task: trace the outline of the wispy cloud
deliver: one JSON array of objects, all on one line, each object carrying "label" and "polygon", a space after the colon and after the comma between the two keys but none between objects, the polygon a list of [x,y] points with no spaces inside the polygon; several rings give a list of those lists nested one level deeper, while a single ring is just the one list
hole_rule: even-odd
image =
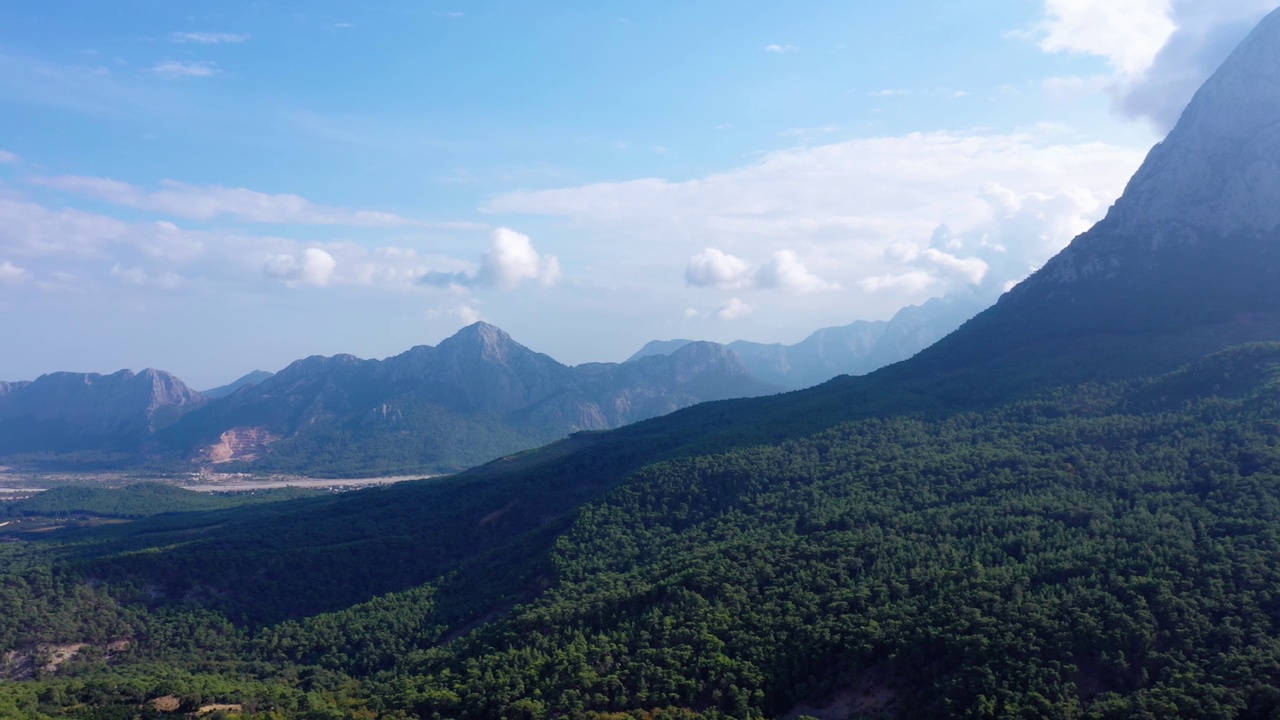
[{"label": "wispy cloud", "polygon": [[839,128],[833,124],[824,126],[807,128],[793,128],[782,131],[779,135],[784,138],[807,141],[836,132]]},{"label": "wispy cloud", "polygon": [[9,163],[14,163],[18,161],[18,156],[13,153],[8,151],[0,150],[0,162]]},{"label": "wispy cloud", "polygon": [[0,262],[0,285],[15,285],[24,284],[32,278],[30,271],[15,265],[9,261]]},{"label": "wispy cloud", "polygon": [[164,61],[150,68],[150,72],[169,79],[212,77],[221,73],[214,62],[202,61],[196,62]]},{"label": "wispy cloud", "polygon": [[563,278],[558,257],[540,254],[534,247],[530,237],[509,228],[499,228],[491,234],[489,247],[481,257],[478,270],[460,270],[430,273],[421,278],[421,283],[428,285],[464,288],[479,286],[494,287],[507,290],[514,290],[527,280],[548,287],[556,284]]},{"label": "wispy cloud", "polygon": [[788,44],[771,44],[764,46],[763,50],[767,52],[780,54],[796,52],[799,50],[796,46]]},{"label": "wispy cloud", "polygon": [[244,43],[252,37],[248,34],[241,34],[218,32],[173,32],[168,36],[169,42],[180,43],[190,43],[207,45],[218,44],[233,44]]},{"label": "wispy cloud", "polygon": [[315,204],[296,194],[269,194],[242,188],[230,188],[219,186],[195,186],[171,180],[161,181],[162,189],[151,191],[110,178],[74,176],[33,178],[30,182],[36,185],[89,196],[121,206],[193,220],[207,220],[220,216],[229,216],[245,221],[259,223],[380,227],[407,226],[421,224],[396,214],[374,211],[353,211]]},{"label": "wispy cloud", "polygon": [[726,321],[733,321],[749,315],[754,311],[754,307],[750,304],[736,297],[731,299],[715,311],[714,316],[718,319]]}]

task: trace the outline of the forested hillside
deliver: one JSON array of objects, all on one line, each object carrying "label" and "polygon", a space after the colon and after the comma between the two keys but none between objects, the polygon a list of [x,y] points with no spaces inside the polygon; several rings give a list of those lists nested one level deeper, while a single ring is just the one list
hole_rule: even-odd
[{"label": "forested hillside", "polygon": [[[141,597],[125,578],[85,585],[150,544],[149,562],[181,575],[185,554],[152,522],[129,539],[76,534],[10,551],[6,596],[4,647],[89,642],[91,650],[38,681],[0,686],[6,703],[49,716],[106,717],[79,705],[132,707],[155,696],[176,694],[190,705],[218,701],[303,717],[542,717],[674,708],[673,716],[776,717],[796,709],[821,718],[832,701],[849,712],[915,717],[1265,717],[1280,706],[1280,447],[1280,345],[1235,348],[1175,374],[1117,384],[1080,386],[984,412],[933,419],[898,417],[851,422],[799,439],[650,464],[578,511],[562,532],[556,521],[508,538],[497,552],[478,552],[420,587],[303,620],[228,623],[217,590],[245,584],[265,607],[288,605],[297,587],[254,585],[266,556],[230,564],[202,555],[206,597]],[[351,560],[317,537],[339,574]],[[133,643],[106,663],[103,647],[122,638]],[[195,539],[208,530],[189,524],[168,530]]]}]

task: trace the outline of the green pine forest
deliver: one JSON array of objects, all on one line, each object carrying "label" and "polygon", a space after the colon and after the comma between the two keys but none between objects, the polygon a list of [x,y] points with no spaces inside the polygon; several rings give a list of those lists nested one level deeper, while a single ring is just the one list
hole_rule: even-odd
[{"label": "green pine forest", "polygon": [[[678,418],[625,433],[587,434],[462,474],[335,496],[287,497],[211,509],[153,501],[124,508],[105,498],[63,498],[66,513],[111,514],[131,521],[6,536],[0,546],[0,655],[8,681],[0,682],[0,718],[109,720],[184,716],[266,718],[758,718],[795,717],[1020,718],[1280,718],[1280,345],[1258,343],[1221,352],[1175,372],[1129,381],[1081,383],[945,411],[900,399],[903,412],[861,411],[862,418],[826,423],[824,414],[777,415],[767,432],[749,427],[691,434]],[[718,404],[680,416],[707,425],[733,404]]]}]

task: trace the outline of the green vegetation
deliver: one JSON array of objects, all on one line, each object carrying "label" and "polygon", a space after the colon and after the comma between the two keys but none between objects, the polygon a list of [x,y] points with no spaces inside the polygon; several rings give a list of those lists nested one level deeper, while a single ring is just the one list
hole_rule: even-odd
[{"label": "green vegetation", "polygon": [[140,518],[166,513],[203,511],[229,508],[252,504],[280,501],[318,495],[318,491],[296,488],[283,488],[231,494],[195,492],[160,482],[143,482],[116,488],[76,485],[59,486],[25,499],[7,504],[3,508],[10,517],[88,515],[117,518]]},{"label": "green vegetation", "polygon": [[709,452],[645,450],[615,451],[611,434],[586,436],[467,475],[349,494],[204,513],[165,515],[108,528],[64,531],[41,541],[1,546],[0,647],[35,657],[53,644],[89,643],[54,673],[32,662],[28,680],[0,684],[0,717],[128,717],[151,698],[173,695],[188,712],[208,702],[240,704],[244,718],[778,717],[794,710],[812,714],[841,691],[864,716],[1078,718],[1178,717],[1263,718],[1280,714],[1280,345],[1228,350],[1182,371],[1148,380],[1079,386],[981,411],[866,418],[780,442],[738,444]]}]

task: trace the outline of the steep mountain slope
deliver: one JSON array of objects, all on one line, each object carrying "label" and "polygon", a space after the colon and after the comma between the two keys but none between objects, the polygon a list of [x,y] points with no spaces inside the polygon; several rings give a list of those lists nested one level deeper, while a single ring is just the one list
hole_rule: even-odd
[{"label": "steep mountain slope", "polygon": [[[840,375],[862,375],[911,357],[948,334],[994,302],[996,297],[976,291],[931,299],[922,305],[903,308],[888,321],[860,321],[845,326],[820,329],[795,345],[767,344],[736,340],[726,346],[739,355],[749,371],[758,378],[775,385],[794,389],[810,387]],[[687,339],[649,342],[626,362],[632,362],[644,357],[669,354],[693,341]]]},{"label": "steep mountain slope", "polygon": [[97,451],[115,453],[135,453],[151,433],[170,424],[202,402],[203,398],[177,378],[162,371],[147,369],[138,374],[125,370],[108,376],[78,373],[55,373],[43,376],[32,382],[6,385],[6,392],[0,392],[0,454],[23,453],[67,453],[81,451]]},{"label": "steep mountain slope", "polygon": [[1280,15],[1266,18],[1198,92],[1169,136],[1153,149],[1107,217],[961,331],[932,347],[912,371],[939,371],[1019,352],[1060,352],[1090,337],[1150,337],[1154,347],[1184,352],[1153,338],[1176,335],[1188,353],[1274,335],[1280,299],[1280,109]]},{"label": "steep mountain slope", "polygon": [[309,358],[295,362],[271,378],[207,405],[157,436],[159,447],[207,463],[324,474],[378,473],[455,470],[552,441],[576,431],[614,428],[704,401],[770,393],[776,389],[753,378],[730,351],[708,344],[693,344],[668,357],[655,357],[631,364],[590,364],[571,368],[518,344],[497,327],[478,322],[434,347],[420,346],[386,360],[362,360],[348,355]]}]

